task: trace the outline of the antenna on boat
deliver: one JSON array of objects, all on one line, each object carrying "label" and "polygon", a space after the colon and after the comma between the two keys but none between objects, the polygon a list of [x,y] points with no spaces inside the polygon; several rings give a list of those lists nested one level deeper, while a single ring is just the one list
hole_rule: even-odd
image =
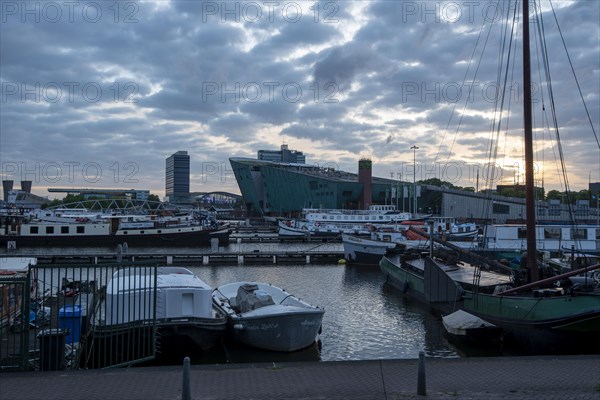
[{"label": "antenna on boat", "polygon": [[523,0],[522,4],[523,26],[523,63],[524,107],[524,138],[526,198],[526,206],[525,210],[526,214],[527,244],[527,266],[530,272],[531,281],[535,281],[539,280],[539,272],[537,266],[536,232],[535,211],[534,184],[533,155],[532,118],[531,68],[530,60],[529,17],[529,0]]}]

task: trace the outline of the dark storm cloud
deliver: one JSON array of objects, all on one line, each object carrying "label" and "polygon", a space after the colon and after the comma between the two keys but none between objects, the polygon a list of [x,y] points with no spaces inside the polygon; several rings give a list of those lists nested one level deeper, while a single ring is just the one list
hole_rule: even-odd
[{"label": "dark storm cloud", "polygon": [[[318,3],[286,2],[272,7],[260,2],[81,2],[71,17],[63,4],[61,17],[52,21],[53,13],[40,11],[39,19],[21,15],[25,2],[3,2],[3,18],[0,22],[0,81],[2,85],[0,117],[0,153],[2,162],[20,162],[26,166],[41,162],[93,161],[103,166],[104,175],[98,186],[124,186],[121,174],[116,182],[105,173],[116,162],[121,173],[128,162],[137,165],[137,186],[161,192],[164,185],[164,159],[175,150],[189,150],[192,156],[193,184],[237,189],[235,182],[217,175],[205,176],[208,163],[221,171],[231,155],[254,156],[260,148],[277,148],[284,137],[291,147],[309,154],[308,162],[335,154],[336,162],[353,172],[357,161],[350,155],[367,155],[381,159],[378,168],[398,169],[395,164],[410,161],[412,153],[406,149],[419,142],[422,160],[432,161],[460,145],[472,157],[487,158],[487,141],[479,139],[489,132],[494,105],[500,20],[493,27],[487,47],[473,50],[481,29],[483,39],[489,26],[480,27],[489,14],[489,2],[322,2]],[[543,14],[548,51],[562,56],[549,64],[556,101],[565,100],[556,109],[562,137],[578,173],[586,173],[599,163],[595,143],[551,13]],[[600,101],[598,2],[555,3],[556,13],[597,133],[599,125]],[[508,139],[518,136],[523,92],[517,87],[503,108],[511,113]],[[543,107],[540,91],[533,111],[536,121],[551,120],[549,98],[545,94]],[[298,148],[293,139],[313,142],[313,148]],[[475,86],[464,86],[464,78],[476,80]],[[513,154],[514,145],[499,151]],[[68,186],[90,185],[81,180]],[[514,52],[518,65],[520,46]],[[100,17],[93,12],[100,6]]]}]

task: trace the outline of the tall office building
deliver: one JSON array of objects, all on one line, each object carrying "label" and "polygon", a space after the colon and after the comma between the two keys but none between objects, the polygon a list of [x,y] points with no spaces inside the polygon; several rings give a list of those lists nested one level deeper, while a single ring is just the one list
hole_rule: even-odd
[{"label": "tall office building", "polygon": [[282,143],[280,151],[272,150],[258,150],[258,160],[277,162],[306,164],[305,156],[302,152],[294,150],[289,150],[288,145]]},{"label": "tall office building", "polygon": [[165,193],[169,202],[189,202],[190,192],[190,157],[186,151],[178,151],[166,159],[166,173],[165,178],[166,188]]}]

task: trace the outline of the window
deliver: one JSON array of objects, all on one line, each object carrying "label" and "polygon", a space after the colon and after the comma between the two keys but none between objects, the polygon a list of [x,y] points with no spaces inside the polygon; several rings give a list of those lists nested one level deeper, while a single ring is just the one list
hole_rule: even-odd
[{"label": "window", "polygon": [[518,237],[519,239],[523,239],[527,237],[527,232],[526,228],[518,228]]},{"label": "window", "polygon": [[54,226],[47,226],[46,229],[46,234],[54,234]]},{"label": "window", "polygon": [[85,233],[85,227],[83,226],[77,226],[76,228],[76,232],[77,234],[81,234]]},{"label": "window", "polygon": [[561,238],[561,229],[559,228],[544,228],[544,238],[547,239],[553,239],[560,240]]},{"label": "window", "polygon": [[509,214],[510,210],[510,206],[505,204],[495,203],[493,203],[493,213],[496,214]]},{"label": "window", "polygon": [[39,232],[39,228],[36,226],[31,226],[30,229],[30,234],[38,234]]},{"label": "window", "polygon": [[572,240],[583,239],[587,239],[587,229],[575,228],[571,228],[571,238]]},{"label": "window", "polygon": [[69,227],[67,226],[62,226],[61,229],[61,234],[68,234],[69,232]]}]

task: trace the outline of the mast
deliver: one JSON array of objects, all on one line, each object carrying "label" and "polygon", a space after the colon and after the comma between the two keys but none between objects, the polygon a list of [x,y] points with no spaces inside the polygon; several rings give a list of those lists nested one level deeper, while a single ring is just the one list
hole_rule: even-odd
[{"label": "mast", "polygon": [[526,210],[527,250],[527,265],[529,269],[531,281],[539,281],[539,272],[537,266],[536,232],[535,211],[534,182],[533,151],[532,116],[531,75],[530,55],[529,20],[529,0],[523,0],[522,3],[523,8],[522,12],[523,18],[523,74],[524,96],[524,135],[525,157],[526,199]]}]

